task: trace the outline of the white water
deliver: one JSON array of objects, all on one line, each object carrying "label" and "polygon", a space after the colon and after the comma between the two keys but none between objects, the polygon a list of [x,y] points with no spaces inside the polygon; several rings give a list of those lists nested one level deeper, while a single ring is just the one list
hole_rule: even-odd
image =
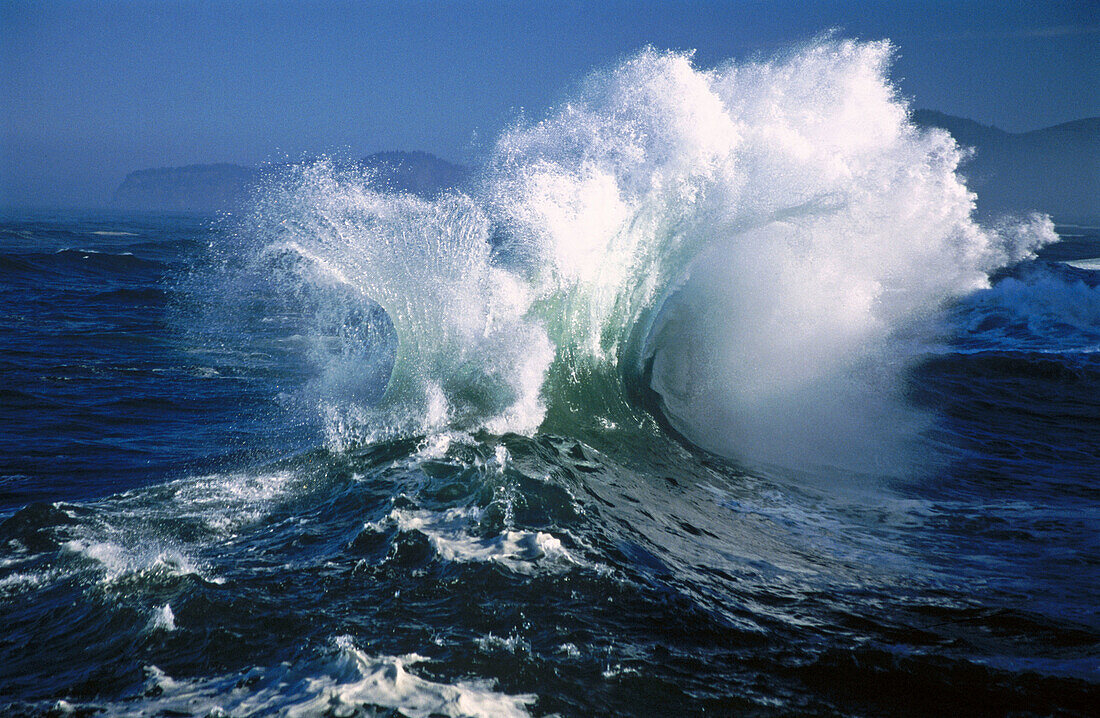
[{"label": "white water", "polygon": [[[141,702],[121,702],[102,706],[108,716],[189,715],[225,716],[279,715],[288,717],[329,715],[342,716],[383,714],[380,709],[392,709],[412,718],[427,718],[431,716],[517,717],[530,715],[526,708],[536,700],[532,695],[509,695],[495,691],[486,681],[458,681],[453,684],[435,682],[420,677],[405,667],[428,660],[415,654],[403,656],[372,656],[358,649],[350,637],[342,636],[335,639],[329,654],[301,663],[285,663],[267,668],[255,668],[239,675],[228,675],[198,680],[175,680],[155,666],[146,666],[146,692]],[[54,710],[61,714],[72,712],[72,706],[59,704]]]},{"label": "white water", "polygon": [[[268,196],[257,218],[267,241],[259,261],[279,270],[276,276],[289,291],[314,295],[315,328],[332,324],[332,312],[342,318],[362,314],[371,302],[380,305],[392,321],[397,337],[396,362],[382,401],[368,404],[352,394],[327,398],[322,407],[328,416],[330,440],[339,447],[393,436],[442,431],[449,428],[533,432],[545,411],[539,393],[542,375],[553,356],[549,341],[539,325],[525,317],[530,302],[528,289],[515,275],[491,262],[488,217],[469,197],[453,194],[432,203],[409,196],[384,195],[367,188],[367,178],[339,173],[325,162],[307,167]],[[363,345],[379,338],[377,333],[352,331],[342,324],[337,334],[338,351],[321,354],[325,380],[345,387],[355,382],[337,374],[356,369],[338,358],[369,356]],[[368,375],[370,366],[358,367]]]},{"label": "white water", "polygon": [[[343,308],[378,302],[392,319],[398,342],[396,366],[380,401],[353,391],[322,394],[330,438],[337,447],[392,436],[458,429],[533,432],[562,387],[544,384],[554,360],[578,383],[587,369],[636,373],[652,358],[652,387],[661,395],[668,420],[692,442],[746,460],[879,466],[895,462],[893,439],[918,432],[921,418],[898,397],[900,378],[919,352],[900,339],[951,300],[987,286],[989,274],[1055,239],[1049,219],[1035,216],[984,228],[973,220],[974,199],[957,172],[963,153],[946,132],[917,130],[887,76],[892,49],[888,44],[824,40],[767,61],[698,69],[689,55],[645,50],[621,65],[589,76],[570,100],[538,123],[521,123],[501,135],[476,187],[432,202],[372,192],[363,178],[341,174],[324,163],[307,167],[267,196],[256,216],[266,257],[291,292],[329,292]],[[363,335],[343,332],[341,350],[319,354],[322,376],[353,373]]]}]

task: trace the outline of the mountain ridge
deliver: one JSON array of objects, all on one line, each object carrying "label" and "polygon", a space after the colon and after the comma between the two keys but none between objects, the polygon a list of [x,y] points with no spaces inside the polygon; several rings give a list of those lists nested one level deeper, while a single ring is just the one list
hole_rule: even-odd
[{"label": "mountain ridge", "polygon": [[[972,149],[959,170],[977,196],[978,214],[988,217],[1037,211],[1052,215],[1058,222],[1100,222],[1100,117],[1088,117],[1016,134],[970,119],[921,108],[911,113],[911,120],[920,127],[946,129],[960,145]],[[287,165],[243,166],[228,162],[142,169],[129,173],[112,196],[112,207],[129,210],[196,212],[231,211],[245,207],[255,187],[267,177],[287,169]],[[447,189],[464,186],[472,174],[470,168],[444,160],[426,151],[380,151],[345,164],[371,173],[374,186],[381,191],[411,193],[430,198]]]},{"label": "mountain ridge", "polygon": [[[267,178],[287,170],[290,165],[265,165],[257,167],[222,162],[142,169],[129,172],[113,194],[111,204],[114,208],[127,210],[183,212],[215,212],[236,210],[245,205],[257,185]],[[470,173],[469,169],[423,151],[391,151],[377,152],[344,165],[371,173],[372,183],[381,191],[402,192],[431,197],[444,190],[464,184]]]},{"label": "mountain ridge", "polygon": [[1011,133],[989,125],[931,110],[916,110],[910,115],[914,123],[925,128],[937,127],[948,131],[960,145],[971,148],[973,152],[963,163],[960,170],[967,180],[968,187],[977,194],[977,207],[980,215],[1016,214],[1034,211],[1050,214],[1056,221],[1093,223],[1100,220],[1100,117],[1088,117],[1021,133]]}]

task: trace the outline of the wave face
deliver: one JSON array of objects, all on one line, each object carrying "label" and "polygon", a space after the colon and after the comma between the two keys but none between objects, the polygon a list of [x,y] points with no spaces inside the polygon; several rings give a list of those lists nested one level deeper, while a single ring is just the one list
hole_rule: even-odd
[{"label": "wave face", "polygon": [[[374,193],[363,178],[322,163],[302,168],[269,189],[252,219],[254,258],[295,302],[310,294],[314,329],[333,324],[331,314],[361,313],[376,303],[393,323],[392,370],[380,399],[364,403],[361,391],[322,392],[330,440],[338,446],[448,430],[528,433],[652,426],[642,398],[689,441],[716,453],[752,460],[857,463],[885,447],[876,433],[911,436],[920,417],[897,398],[899,377],[923,351],[901,340],[948,301],[987,286],[989,274],[1056,238],[1049,220],[1037,216],[986,228],[973,220],[974,199],[957,172],[963,153],[948,133],[917,130],[887,76],[890,44],[824,41],[769,61],[699,69],[689,55],[648,50],[585,81],[572,99],[538,123],[519,123],[502,135],[475,186],[433,201]],[[342,325],[339,348],[320,354],[326,375],[346,374],[349,354],[358,375],[382,376],[363,369],[364,337]],[[384,331],[370,330],[375,347]]]}]

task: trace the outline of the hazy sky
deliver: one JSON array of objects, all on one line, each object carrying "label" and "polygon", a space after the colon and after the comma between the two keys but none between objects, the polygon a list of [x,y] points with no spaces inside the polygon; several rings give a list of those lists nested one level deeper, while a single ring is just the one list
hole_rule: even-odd
[{"label": "hazy sky", "polygon": [[968,117],[1015,132],[1100,114],[1100,4],[1094,0],[1058,2],[806,2],[394,2],[14,2],[0,0],[0,204],[102,205],[128,171],[145,167],[221,161],[249,164],[307,153],[334,152],[358,156],[382,149],[425,149],[450,160],[471,161],[521,109],[536,117],[563,98],[582,76],[648,44],[663,49],[696,49],[698,65],[771,53],[835,27],[845,37],[893,40],[900,52],[892,77],[914,104]]}]

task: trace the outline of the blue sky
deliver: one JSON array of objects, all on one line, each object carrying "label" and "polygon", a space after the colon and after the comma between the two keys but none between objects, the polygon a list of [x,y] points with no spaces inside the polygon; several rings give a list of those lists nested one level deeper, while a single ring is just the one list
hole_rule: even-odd
[{"label": "blue sky", "polygon": [[914,104],[968,117],[1015,132],[1100,114],[1100,3],[1093,2],[667,2],[120,2],[0,2],[0,204],[101,205],[130,169],[219,161],[247,164],[323,152],[363,155],[382,149],[423,149],[453,160],[471,162],[520,111],[536,117],[562,99],[585,74],[649,44],[662,49],[694,49],[700,65],[773,53],[832,28],[849,37],[893,40],[900,51],[892,77]]}]

